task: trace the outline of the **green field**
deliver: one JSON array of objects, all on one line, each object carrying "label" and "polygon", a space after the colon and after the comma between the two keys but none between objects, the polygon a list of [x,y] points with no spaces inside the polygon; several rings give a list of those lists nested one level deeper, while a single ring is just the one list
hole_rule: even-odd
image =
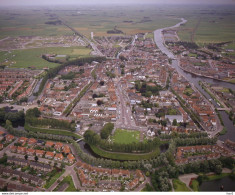
[{"label": "green field", "polygon": [[95,146],[90,146],[93,151],[94,152],[100,156],[101,156],[105,158],[117,160],[139,160],[150,159],[154,157],[155,157],[160,154],[160,149],[158,148],[152,152],[150,153],[139,154],[129,153],[118,153],[105,151]]},{"label": "green field", "polygon": [[[215,43],[235,40],[235,33],[234,35],[235,27],[235,23],[231,21],[235,21],[235,16],[233,13],[233,7],[223,6],[213,8],[208,6],[197,6],[189,8],[183,11],[182,16],[188,20],[188,22],[179,28],[178,35],[182,41],[195,41],[198,45],[202,46],[204,44],[211,43]],[[194,31],[194,37],[191,36]],[[191,13],[190,11],[191,8]]]},{"label": "green field", "polygon": [[61,175],[66,171],[64,170],[60,171],[62,172],[58,172],[54,175],[48,180],[46,182],[45,186],[44,186],[47,190]]},{"label": "green field", "polygon": [[185,183],[184,183],[178,179],[173,179],[172,181],[174,189],[176,192],[186,192],[190,191],[186,185]]},{"label": "green field", "polygon": [[11,53],[7,52],[1,52],[0,61],[4,64],[5,59],[8,59],[9,62],[12,62],[12,66],[8,63],[7,65],[11,68],[25,68],[30,67],[32,66],[37,68],[35,69],[41,69],[45,67],[53,68],[59,64],[54,63],[51,63],[41,58],[42,53],[43,54],[49,54],[68,55],[72,57],[70,58],[76,58],[85,57],[89,55],[91,51],[91,50],[85,47],[69,47],[71,48],[65,47],[58,47],[60,48],[54,47],[50,47],[52,48],[37,48],[33,49],[17,50],[11,51]]},{"label": "green field", "polygon": [[44,24],[49,21],[54,21],[58,19],[57,16],[61,19],[84,35],[90,38],[91,32],[94,32],[94,36],[109,36],[113,34],[107,34],[107,30],[112,30],[115,26],[119,29],[123,31],[124,35],[132,35],[138,33],[152,32],[156,29],[173,25],[177,23],[182,16],[189,21],[187,23],[179,28],[179,37],[184,41],[191,41],[193,32],[194,32],[194,36],[193,40],[200,45],[210,42],[218,42],[235,40],[235,22],[234,7],[230,6],[186,5],[188,6],[180,5],[160,5],[120,6],[97,6],[94,10],[94,6],[79,6],[75,7],[68,6],[54,7],[49,10],[42,7],[40,8],[2,9],[0,13],[0,39],[10,36],[46,36],[69,35],[73,35],[73,32],[63,24],[55,25]]},{"label": "green field", "polygon": [[112,137],[112,141],[115,143],[122,144],[129,144],[135,142],[139,142],[140,136],[140,132],[138,131],[134,131],[130,130],[129,132],[129,130],[117,129]]},{"label": "green field", "polygon": [[73,33],[70,29],[63,25],[51,25],[45,24],[46,22],[56,20],[54,16],[50,15],[55,14],[65,21],[74,28],[83,34],[90,38],[90,33],[94,31],[94,36],[112,35],[107,33],[107,30],[111,30],[116,26],[126,34],[132,34],[150,32],[158,28],[175,25],[174,24],[179,20],[172,16],[167,15],[172,11],[169,12],[167,7],[161,7],[163,8],[149,6],[118,6],[106,7],[104,6],[93,9],[93,7],[70,7],[56,7],[52,10],[48,10],[41,8],[34,8],[37,10],[23,9],[11,9],[1,10],[0,15],[0,39],[9,36],[44,36],[67,35],[72,35]]}]

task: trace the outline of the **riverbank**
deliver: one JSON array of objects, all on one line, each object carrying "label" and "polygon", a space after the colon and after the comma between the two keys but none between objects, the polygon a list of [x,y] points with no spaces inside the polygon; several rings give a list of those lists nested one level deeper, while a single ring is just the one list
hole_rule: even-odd
[{"label": "riverbank", "polygon": [[[220,185],[219,186],[219,181],[223,180],[221,179],[229,179],[229,182],[231,179],[233,183],[234,179],[234,174],[230,172],[232,171],[230,169],[229,174],[227,170],[226,170],[222,170],[224,171],[220,174],[209,173],[204,175],[202,175],[196,179],[192,179],[190,187],[191,187],[193,191],[209,191],[211,190],[207,188],[208,182],[211,185],[215,184],[217,186],[212,186],[217,188],[216,192],[217,190],[218,192],[222,184]],[[223,190],[222,188],[221,190]],[[235,186],[234,187],[235,189]]]},{"label": "riverbank", "polygon": [[224,80],[215,78],[211,76],[202,75],[194,72],[192,72],[186,69],[179,65],[180,68],[184,71],[193,75],[206,78],[212,79],[218,81],[225,82],[230,84],[234,84],[235,83]]}]

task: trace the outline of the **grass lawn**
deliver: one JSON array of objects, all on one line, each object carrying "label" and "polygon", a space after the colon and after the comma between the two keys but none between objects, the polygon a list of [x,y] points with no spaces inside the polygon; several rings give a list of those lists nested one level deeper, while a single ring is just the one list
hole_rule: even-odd
[{"label": "grass lawn", "polygon": [[185,192],[190,191],[186,185],[186,184],[181,181],[178,179],[173,179],[172,181],[174,189],[176,192],[184,192],[187,191]]},{"label": "grass lawn", "polygon": [[209,181],[221,179],[221,178],[226,177],[230,175],[230,173],[222,173],[218,175],[215,175],[217,174],[208,176],[207,177],[206,181]]},{"label": "grass lawn", "polygon": [[196,192],[199,191],[199,182],[197,180],[193,180],[191,186],[189,186],[193,189],[192,190]]},{"label": "grass lawn", "polygon": [[193,92],[194,92],[192,88],[186,88],[183,93],[189,96],[191,96]]},{"label": "grass lawn", "polygon": [[44,187],[47,189],[62,175],[65,171],[65,170],[60,171],[62,172],[58,172],[52,177],[51,178],[51,179],[46,181],[46,183]]},{"label": "grass lawn", "polygon": [[87,48],[83,47],[72,47],[68,48],[62,47],[56,48],[58,47],[53,47],[49,48],[39,48],[20,50],[15,50],[10,52],[12,53],[5,52],[1,52],[1,53],[0,62],[4,62],[6,58],[8,59],[9,63],[13,64],[11,65],[7,64],[5,65],[9,65],[10,68],[26,68],[32,66],[36,67],[37,69],[41,69],[45,67],[53,68],[59,65],[55,63],[51,63],[41,58],[42,53],[43,54],[51,54],[64,55],[68,55],[72,57],[70,58],[78,58],[82,57],[87,56],[90,54],[91,50]]},{"label": "grass lawn", "polygon": [[75,187],[71,176],[68,176],[64,178],[55,189],[55,190],[52,191],[57,191],[58,188],[65,183],[68,183],[69,185],[69,187],[64,191],[69,192],[76,192],[77,190]]},{"label": "grass lawn", "polygon": [[140,160],[149,159],[154,157],[160,154],[160,149],[158,148],[156,148],[156,150],[150,153],[141,154],[127,153],[118,153],[105,151],[95,146],[90,146],[93,151],[94,152],[100,156],[107,158],[118,160]]},{"label": "grass lawn", "polygon": [[117,129],[112,137],[112,141],[115,143],[123,144],[127,144],[135,142],[139,142],[140,134],[140,132],[138,131],[125,130],[121,129]]}]

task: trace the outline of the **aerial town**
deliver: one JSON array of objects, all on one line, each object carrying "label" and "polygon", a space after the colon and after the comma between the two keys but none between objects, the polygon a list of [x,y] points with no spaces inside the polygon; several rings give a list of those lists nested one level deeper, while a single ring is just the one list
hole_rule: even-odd
[{"label": "aerial town", "polygon": [[[179,18],[175,26],[159,29],[155,31],[130,35],[120,33],[116,27],[105,36],[97,36],[92,32],[89,38],[81,34],[64,20],[53,14],[59,23],[72,31],[74,35],[47,37],[36,36],[28,37],[20,36],[0,40],[0,50],[7,52],[0,66],[0,191],[26,191],[55,192],[88,191],[103,192],[128,191],[203,191],[202,184],[215,176],[220,178],[227,177],[233,182],[235,177],[235,127],[235,91],[232,83],[235,79],[235,59],[233,55],[224,55],[235,51],[224,48],[230,42],[212,43],[202,47],[194,43],[180,40],[178,33],[180,27],[188,23],[187,19]],[[85,48],[90,51],[88,56],[77,58],[66,53],[46,51],[39,57],[48,63],[57,64],[52,67],[46,65],[39,68],[29,61],[24,68],[15,68],[14,50],[20,50],[44,47]],[[217,190],[235,191],[221,184]]]}]

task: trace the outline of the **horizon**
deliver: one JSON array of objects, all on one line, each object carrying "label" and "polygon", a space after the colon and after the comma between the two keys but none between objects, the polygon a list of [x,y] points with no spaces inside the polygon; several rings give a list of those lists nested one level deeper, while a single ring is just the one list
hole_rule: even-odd
[{"label": "horizon", "polygon": [[192,0],[176,0],[178,1],[170,0],[145,0],[144,2],[141,0],[127,0],[123,1],[114,0],[111,2],[107,0],[98,1],[96,0],[86,0],[86,2],[79,0],[58,0],[51,0],[53,1],[42,0],[39,2],[32,1],[28,0],[3,0],[0,7],[24,6],[28,7],[31,6],[64,6],[85,5],[94,5],[98,6],[111,5],[159,5],[235,5],[235,0],[223,0],[225,1],[217,0],[197,0],[196,2]]}]

